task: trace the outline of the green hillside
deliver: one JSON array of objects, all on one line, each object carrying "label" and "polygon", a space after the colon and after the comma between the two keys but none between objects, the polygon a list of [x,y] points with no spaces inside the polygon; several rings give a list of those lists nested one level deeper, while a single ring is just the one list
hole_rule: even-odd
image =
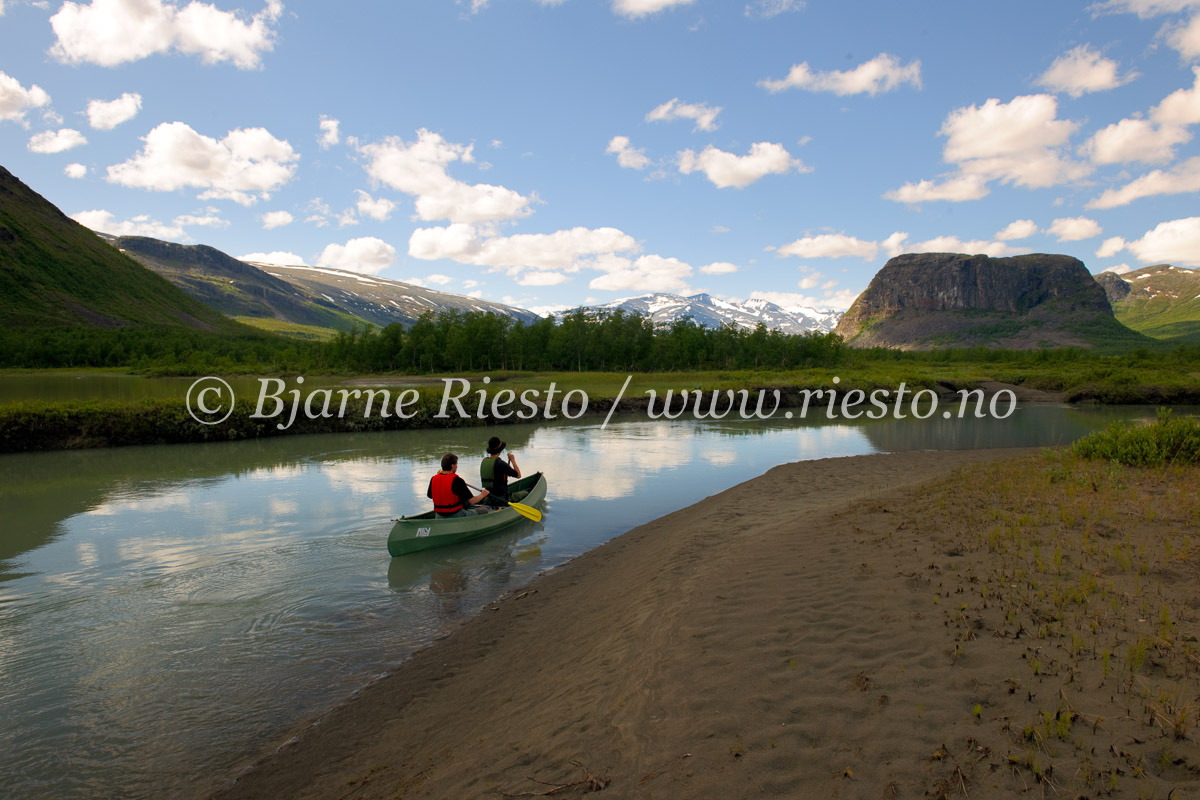
[{"label": "green hillside", "polygon": [[319,294],[288,282],[206,245],[184,245],[143,237],[105,237],[117,248],[204,304],[230,317],[261,320],[263,329],[286,333],[296,330],[319,329],[349,330],[367,324]]},{"label": "green hillside", "polygon": [[1200,343],[1200,271],[1168,265],[1155,265],[1117,276],[1129,288],[1122,299],[1115,298],[1113,292],[1107,287],[1116,318],[1129,328],[1157,339],[1193,343]]},{"label": "green hillside", "polygon": [[167,281],[114,249],[91,231],[71,219],[0,166],[0,316],[9,330],[70,327],[119,328],[131,325],[145,325],[213,331],[241,332],[246,328],[184,294]]}]

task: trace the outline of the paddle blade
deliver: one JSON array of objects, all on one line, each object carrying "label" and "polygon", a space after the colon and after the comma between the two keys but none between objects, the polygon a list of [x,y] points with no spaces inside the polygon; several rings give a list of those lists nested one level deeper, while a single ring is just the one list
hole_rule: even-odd
[{"label": "paddle blade", "polygon": [[507,506],[523,516],[537,522],[542,520],[542,511],[524,504],[510,502]]}]

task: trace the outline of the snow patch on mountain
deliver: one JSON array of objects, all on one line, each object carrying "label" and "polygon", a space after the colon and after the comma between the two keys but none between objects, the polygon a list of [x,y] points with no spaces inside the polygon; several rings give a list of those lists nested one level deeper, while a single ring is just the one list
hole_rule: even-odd
[{"label": "snow patch on mountain", "polygon": [[603,312],[619,310],[649,317],[656,325],[668,325],[689,316],[699,326],[710,328],[719,328],[727,325],[752,330],[761,322],[769,329],[788,334],[796,334],[812,331],[827,333],[834,329],[843,312],[830,309],[817,309],[801,306],[786,308],[762,299],[755,299],[744,301],[716,298],[708,294],[685,296],[663,293],[656,293],[613,302],[594,309]]}]

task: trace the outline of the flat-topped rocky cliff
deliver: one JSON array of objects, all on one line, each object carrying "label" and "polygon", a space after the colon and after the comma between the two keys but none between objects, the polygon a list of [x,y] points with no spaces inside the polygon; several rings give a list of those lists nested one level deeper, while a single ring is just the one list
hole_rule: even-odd
[{"label": "flat-topped rocky cliff", "polygon": [[982,346],[1027,349],[1042,347],[1088,346],[1117,339],[1141,339],[1116,321],[1106,294],[1081,261],[1067,255],[1035,254],[1003,258],[949,253],[902,254],[888,261],[841,319],[836,329],[852,346],[915,349]]}]

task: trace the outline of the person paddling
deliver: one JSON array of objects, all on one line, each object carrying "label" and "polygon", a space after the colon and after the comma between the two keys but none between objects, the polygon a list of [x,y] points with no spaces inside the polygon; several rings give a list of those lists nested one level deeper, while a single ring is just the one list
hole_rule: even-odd
[{"label": "person paddling", "polygon": [[480,468],[481,479],[484,490],[489,492],[488,502],[492,505],[500,506],[519,501],[527,495],[529,491],[517,491],[510,494],[508,490],[508,478],[520,479],[522,474],[514,455],[510,452],[507,457],[507,463],[499,457],[508,444],[504,441],[493,435],[487,443],[487,456],[482,460]]},{"label": "person paddling", "polygon": [[458,456],[448,452],[441,460],[441,470],[431,478],[426,496],[433,500],[437,517],[444,518],[468,516],[483,513],[486,509],[476,509],[471,506],[482,502],[490,494],[487,488],[474,497],[466,483],[457,473]]}]

